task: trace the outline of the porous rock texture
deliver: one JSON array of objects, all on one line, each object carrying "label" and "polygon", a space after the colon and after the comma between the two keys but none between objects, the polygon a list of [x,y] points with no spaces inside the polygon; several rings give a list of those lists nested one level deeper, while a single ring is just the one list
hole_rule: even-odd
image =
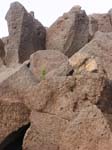
[{"label": "porous rock texture", "polygon": [[100,111],[96,106],[90,104],[86,104],[88,105],[86,106],[79,111],[77,116],[76,117],[67,127],[65,131],[62,135],[60,142],[60,150],[81,150],[111,150],[111,147],[112,143],[110,142],[111,138],[111,133],[108,125],[107,122],[104,117]]},{"label": "porous rock texture", "polygon": [[[112,32],[106,33],[105,33],[98,31],[97,33],[96,31],[94,38],[87,44],[81,49],[80,50],[78,53],[82,55],[85,53],[87,53],[94,58],[96,58],[100,59],[100,62],[106,71],[110,80],[112,80],[112,68],[111,70],[112,62]],[[76,55],[72,56],[72,60],[73,58],[73,57]]]},{"label": "porous rock texture", "polygon": [[112,24],[110,16],[108,13],[104,13],[106,14],[92,14],[91,16],[97,21],[98,27],[98,31],[105,32],[112,32]]},{"label": "porous rock texture", "polygon": [[55,70],[61,66],[62,65],[67,66],[68,62],[68,58],[65,55],[58,51],[57,50],[53,51],[49,50],[44,50],[46,51],[38,51],[35,53],[31,55],[30,60],[30,68],[32,73],[34,74],[35,78],[37,78],[37,80],[40,80],[46,76],[50,71]]},{"label": "porous rock texture", "polygon": [[62,17],[58,18],[58,20],[52,25],[47,30],[46,47],[48,49],[52,49],[58,50],[62,52],[69,57],[71,56],[81,48],[88,42],[89,34],[89,21],[88,17],[83,9],[82,11],[80,6],[74,6],[69,12],[64,14]]},{"label": "porous rock texture", "polygon": [[36,112],[32,112],[31,117],[30,115],[31,121],[31,126],[28,130],[25,136],[24,145],[23,143],[24,150],[38,150],[36,149],[43,150],[58,150],[59,148],[59,143],[61,136],[61,135],[67,126],[69,122],[68,121],[68,120],[63,119],[58,117],[58,116],[50,114]]},{"label": "porous rock texture", "polygon": [[[111,32],[112,13],[111,8],[108,13],[102,14],[95,14],[87,16],[85,11],[79,6],[75,6],[67,13],[66,13],[61,17],[49,28],[44,28],[40,22],[34,18],[34,13],[32,10],[29,14],[19,2],[13,2],[6,16],[7,23],[8,21],[9,36],[5,37],[0,40],[0,150],[112,150],[112,68],[112,30]],[[46,29],[47,31],[47,39],[46,36]],[[46,45],[47,50],[44,49]]]},{"label": "porous rock texture", "polygon": [[15,63],[22,63],[29,58],[32,53],[38,50],[45,49],[45,45],[46,31],[42,24],[32,16],[32,14],[27,12],[23,6],[18,2],[15,2],[11,4],[6,16],[6,21],[7,19],[9,33],[8,42],[6,46],[7,55],[6,56],[6,61],[7,65],[9,65]]},{"label": "porous rock texture", "polygon": [[4,65],[5,63],[5,51],[4,44],[1,38],[0,40],[0,66]]}]

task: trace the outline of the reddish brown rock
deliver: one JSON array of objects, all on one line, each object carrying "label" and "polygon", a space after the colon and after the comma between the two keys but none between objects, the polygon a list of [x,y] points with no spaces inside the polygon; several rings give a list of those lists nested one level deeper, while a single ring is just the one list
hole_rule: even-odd
[{"label": "reddish brown rock", "polygon": [[[63,118],[70,120],[73,118],[75,111],[81,107],[84,102],[89,101],[94,104],[97,104],[100,99],[101,97],[102,99],[102,94],[105,90],[105,88],[107,81],[107,76],[103,70],[98,66],[97,71],[95,69],[95,71],[82,70],[78,72],[75,71],[74,74],[70,74],[69,76],[57,76],[49,78],[47,78],[39,83],[38,84],[36,90],[37,97],[36,98],[31,98],[30,103],[31,103],[30,108],[32,108],[34,110],[57,115]],[[89,63],[90,66],[88,68],[91,70],[91,66]],[[93,64],[92,69],[94,69],[94,65]],[[28,100],[25,102],[28,103]],[[91,62],[91,63],[95,64],[92,62]]]},{"label": "reddish brown rock", "polygon": [[100,61],[100,63],[106,71],[110,80],[112,79],[112,68],[111,70],[112,62],[112,33],[110,32],[111,33],[106,33],[100,32],[98,31],[95,35],[92,41],[90,42],[82,48],[79,52],[80,54],[81,52],[83,56],[83,53],[88,53],[89,55],[90,56],[94,58],[98,58]]},{"label": "reddish brown rock", "polygon": [[90,15],[97,21],[98,25],[98,31],[105,32],[112,32],[112,26],[110,18],[110,15],[107,13],[103,14],[96,14]]},{"label": "reddish brown rock", "polygon": [[28,13],[22,5],[18,2],[11,3],[9,11],[7,12],[6,19],[8,23],[9,35],[9,39],[7,47],[7,54],[6,61],[8,65],[12,64],[13,63],[22,63],[26,60],[29,59],[30,55],[34,52],[41,49],[45,49],[45,45],[46,31],[45,29],[40,22],[33,17],[32,14]]},{"label": "reddish brown rock", "polygon": [[[46,78],[46,76],[49,72],[57,69],[61,66],[64,65],[66,68],[67,64],[69,66],[68,58],[62,53],[58,51],[44,50],[46,51],[39,51],[31,55],[30,60],[30,65],[31,63],[30,68],[32,73],[34,74],[35,78],[37,78],[39,80]],[[55,73],[54,74],[55,76]]]},{"label": "reddish brown rock", "polygon": [[69,122],[66,120],[62,119],[55,115],[45,113],[33,112],[32,113],[30,118],[31,120],[31,126],[28,130],[25,136],[23,146],[23,150],[41,150],[58,150],[59,148],[59,142],[62,134],[66,128]]},{"label": "reddish brown rock", "polygon": [[[1,150],[5,148],[6,146],[12,142],[18,137],[20,136],[17,134],[16,133],[18,130],[29,123],[29,119],[30,111],[23,103],[20,99],[18,95],[18,99],[13,97],[13,98],[8,95],[6,96],[8,97],[4,97],[2,92],[2,95],[0,91],[0,148]],[[0,89],[1,91],[1,87]]]},{"label": "reddish brown rock", "polygon": [[97,20],[93,17],[91,16],[93,15],[89,15],[89,31],[90,39],[88,40],[91,40],[91,37],[92,39],[95,33],[98,29],[98,24]]},{"label": "reddish brown rock", "polygon": [[83,150],[111,150],[112,142],[111,137],[112,135],[106,120],[100,110],[94,105],[89,104],[89,105],[83,107],[78,113],[77,117],[72,121],[70,123],[67,127],[66,131],[64,132],[60,141],[60,145],[59,149],[62,150]]},{"label": "reddish brown rock", "polygon": [[0,40],[0,64],[1,66],[5,64],[5,51],[4,44],[1,38]]},{"label": "reddish brown rock", "polygon": [[77,7],[73,7],[68,13],[66,13],[55,22],[47,31],[47,39],[46,44],[47,49],[52,49],[58,50],[62,52],[69,57],[71,56],[77,51],[81,48],[88,42],[89,28],[88,23],[89,25],[89,20],[84,10],[83,9],[82,11],[80,6],[75,6]]}]

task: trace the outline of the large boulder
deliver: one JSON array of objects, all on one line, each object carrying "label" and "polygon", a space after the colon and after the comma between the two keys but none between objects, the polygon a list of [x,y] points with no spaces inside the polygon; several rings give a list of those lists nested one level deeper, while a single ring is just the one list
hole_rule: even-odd
[{"label": "large boulder", "polygon": [[108,124],[100,110],[94,105],[89,104],[85,104],[88,106],[84,106],[78,113],[77,117],[73,119],[67,127],[67,128],[63,134],[60,141],[60,145],[59,149],[62,150],[83,150],[111,150],[112,142],[111,138],[112,134],[109,128]]},{"label": "large boulder", "polygon": [[16,2],[15,2],[10,5],[10,8],[7,13],[6,18],[8,25],[9,34],[8,43],[6,47],[7,53],[6,61],[7,65],[9,65],[13,63],[22,63],[26,60],[29,59],[30,55],[34,52],[41,49],[45,49],[45,42],[46,34],[46,30],[41,23],[37,20],[36,20],[32,14],[33,13],[28,13],[25,9],[20,3]]},{"label": "large boulder", "polygon": [[[58,69],[57,72],[60,72],[58,71],[60,67],[62,68],[60,71],[64,69],[61,67],[62,66],[63,66],[67,68],[67,65],[69,69],[69,64],[68,59],[64,54],[58,51],[44,50],[46,51],[38,51],[35,53],[31,55],[30,60],[30,69],[33,74],[37,80],[45,79],[48,75],[47,74],[52,71],[55,71],[54,76],[53,73],[52,74],[54,77],[57,73],[56,74],[56,69]],[[51,78],[51,75],[50,76]]]},{"label": "large boulder", "polygon": [[[0,93],[0,149],[2,150],[7,146],[9,146],[7,145],[14,142],[12,141],[14,141],[20,136],[18,131],[21,127],[21,130],[23,126],[27,126],[28,125],[30,121],[29,119],[30,111],[18,97],[18,99],[14,99],[13,97],[13,100],[10,96],[6,98],[4,98]],[[24,137],[24,133],[22,133],[23,135]]]},{"label": "large boulder", "polygon": [[92,15],[87,16],[89,17],[89,37],[90,35],[89,40],[91,40],[91,37],[92,39],[95,33],[98,29],[98,24],[97,20],[93,17],[92,16]]},{"label": "large boulder", "polygon": [[59,148],[59,142],[62,134],[66,128],[69,122],[68,120],[62,119],[55,115],[51,114],[36,112],[32,112],[30,118],[31,122],[31,126],[28,130],[25,136],[23,146],[23,150],[54,150],[58,150]]},{"label": "large boulder", "polygon": [[[29,125],[28,125],[30,121],[29,120],[30,110],[31,112],[30,107],[28,108],[25,104],[25,100],[29,102],[30,99],[31,101],[33,96],[36,100],[37,95],[35,96],[33,89],[37,84],[37,82],[27,66],[27,62],[26,64],[24,64],[15,68],[11,68],[3,69],[5,70],[0,73],[0,149],[2,150],[12,143],[16,140],[22,144],[22,139],[24,136],[25,132],[27,129]],[[33,95],[29,95],[32,93]]]},{"label": "large boulder", "polygon": [[[19,130],[21,127],[21,130],[23,126],[27,126],[29,122],[29,120],[30,110],[25,105],[21,96],[18,92],[17,94],[16,86],[18,90],[19,87],[20,89],[20,85],[17,83],[22,79],[19,75],[19,78],[16,76],[15,78],[18,80],[14,81],[12,77],[14,74],[18,75],[17,74],[17,73],[20,68],[18,69],[3,69],[5,70],[1,72],[0,77],[0,148],[1,150],[3,149],[9,144],[17,139],[20,135],[19,136],[20,132]],[[13,87],[14,84],[16,84],[14,88],[13,90]],[[24,85],[23,88],[24,90]],[[12,80],[10,79],[12,78]],[[10,82],[12,81],[12,83]],[[11,86],[10,84],[11,83]]]},{"label": "large boulder", "polygon": [[98,31],[105,32],[112,32],[112,26],[110,17],[111,16],[107,13],[103,14],[96,14],[90,15],[97,21],[98,27]]},{"label": "large boulder", "polygon": [[88,24],[89,24],[89,20],[84,10],[83,9],[82,11],[80,6],[75,6],[67,13],[66,13],[55,22],[51,27],[47,29],[47,33],[46,48],[54,50],[52,49],[58,50],[62,52],[69,57],[71,56],[81,48],[88,42],[89,29]]},{"label": "large boulder", "polygon": [[[104,93],[107,81],[107,76],[104,70],[102,68],[101,70],[99,66],[96,66],[95,70],[94,69],[94,63],[97,65],[95,62],[96,61],[93,61],[88,64],[87,71],[85,68],[79,71],[75,70],[71,72],[67,75],[51,77],[52,78],[47,78],[43,80],[37,85],[36,90],[37,97],[35,98],[31,98],[30,103],[30,107],[33,111],[34,110],[57,115],[63,118],[70,120],[73,118],[74,114],[77,109],[80,109],[81,105],[87,101],[89,101],[94,104],[97,104],[100,99],[101,97],[102,99],[102,93]],[[91,72],[91,63],[93,63],[92,70]],[[29,100],[28,97],[26,102],[27,104]]]},{"label": "large boulder", "polygon": [[[111,70],[112,62],[112,34],[111,32],[109,33],[98,32],[100,31],[96,32],[96,33],[93,39],[81,49],[80,50],[78,53],[82,55],[84,54],[83,58],[84,57],[86,52],[89,56],[89,57],[98,58],[100,61],[100,63],[106,71],[108,75],[108,77],[111,81],[112,79],[112,68]],[[75,60],[75,56],[76,55],[72,56],[72,60],[73,58],[74,56],[74,60]]]}]

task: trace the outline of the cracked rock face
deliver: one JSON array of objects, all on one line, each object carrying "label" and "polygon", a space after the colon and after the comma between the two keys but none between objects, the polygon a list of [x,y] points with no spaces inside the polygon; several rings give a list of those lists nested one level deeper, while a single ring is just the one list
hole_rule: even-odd
[{"label": "cracked rock face", "polygon": [[81,150],[111,150],[111,144],[112,146],[111,139],[111,133],[108,125],[107,122],[101,112],[95,105],[87,104],[87,106],[82,107],[82,108],[78,113],[77,117],[73,120],[70,123],[65,131],[62,135],[60,142],[60,150]]},{"label": "cracked rock face", "polygon": [[74,7],[67,13],[66,13],[55,22],[51,27],[47,29],[46,47],[48,49],[52,49],[58,50],[62,52],[69,57],[71,56],[81,48],[88,42],[89,32],[89,20],[84,10],[80,10],[82,9],[78,6]]},{"label": "cracked rock face", "polygon": [[[80,6],[75,6],[67,13],[66,13],[61,17],[49,28],[45,29],[41,23],[34,18],[34,13],[32,10],[29,14],[20,3],[14,1],[11,5],[6,17],[8,24],[9,32],[9,36],[1,39],[0,42],[0,150],[17,150],[18,148],[24,150],[112,150],[112,34],[111,30],[112,20],[112,9],[106,14],[98,14],[87,16]],[[44,50],[46,45],[48,50]],[[47,31],[47,39],[46,36],[46,29]]]},{"label": "cracked rock face", "polygon": [[6,61],[7,65],[10,65],[14,63],[22,63],[29,58],[32,53],[38,50],[45,49],[45,45],[46,31],[42,24],[37,20],[29,13],[25,10],[25,9],[20,3],[16,2],[15,2],[10,5],[10,8],[7,13],[6,18],[8,24],[9,36],[8,43],[6,47],[7,54]]},{"label": "cracked rock face", "polygon": [[[58,51],[44,50],[46,51],[39,51],[31,55],[30,60],[30,69],[33,74],[37,80],[40,80],[38,81],[42,80],[42,79],[47,77],[46,75],[50,72],[57,69],[61,66],[62,66],[62,65],[66,67],[67,65],[69,66],[68,58],[65,55]],[[55,71],[54,76],[56,72],[57,71]]]},{"label": "cracked rock face", "polygon": [[[13,98],[13,100],[9,97],[5,98],[1,96],[0,97],[0,143],[2,143],[6,137],[10,135],[10,134],[14,132],[24,125],[28,124],[29,122],[29,118],[30,112],[28,108],[18,99],[14,100]],[[9,140],[10,142],[10,139]]]},{"label": "cracked rock face", "polygon": [[97,32],[96,33],[93,39],[81,49],[80,48],[79,55],[81,52],[83,56],[84,53],[87,53],[94,58],[98,58],[100,62],[100,63],[106,71],[110,80],[112,80],[112,68],[111,70],[112,62],[111,64],[112,60],[112,32],[108,33],[99,32],[99,31]]},{"label": "cracked rock face", "polygon": [[110,16],[108,13],[104,13],[106,14],[96,14],[90,15],[97,21],[98,27],[98,31],[105,32],[112,32],[112,24]]},{"label": "cracked rock face", "polygon": [[0,66],[4,65],[5,63],[5,48],[3,47],[5,47],[3,42],[1,38],[0,41]]},{"label": "cracked rock face", "polygon": [[25,136],[23,146],[23,150],[41,150],[58,150],[59,148],[59,142],[62,134],[66,128],[68,124],[68,121],[64,119],[58,117],[58,116],[47,113],[32,112],[30,118],[31,122],[31,126],[28,130]]}]

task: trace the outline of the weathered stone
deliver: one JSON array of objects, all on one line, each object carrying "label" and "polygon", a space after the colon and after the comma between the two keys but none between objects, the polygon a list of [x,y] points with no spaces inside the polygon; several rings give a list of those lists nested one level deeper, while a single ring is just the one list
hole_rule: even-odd
[{"label": "weathered stone", "polygon": [[[31,63],[30,68],[32,73],[34,74],[35,78],[37,78],[39,80],[46,78],[46,75],[51,71],[55,70],[56,73],[56,69],[58,69],[61,65],[62,67],[62,65],[66,67],[68,64],[69,66],[68,58],[62,53],[58,51],[44,50],[46,51],[39,51],[31,55],[30,60],[30,65]],[[62,69],[61,67],[60,71],[60,73]],[[54,74],[55,76],[55,73]]]},{"label": "weathered stone", "polygon": [[50,114],[45,113],[33,112],[31,114],[31,126],[28,130],[25,136],[23,146],[23,150],[41,150],[58,150],[59,148],[59,143],[62,132],[63,133],[69,122],[67,120],[59,118],[58,116]]},{"label": "weathered stone", "polygon": [[48,73],[46,75],[46,79],[48,79],[55,78],[56,76],[56,78],[60,76],[72,76],[74,72],[73,68],[72,67],[69,62],[68,60],[66,63],[64,63],[59,67],[55,69],[54,69]]},{"label": "weathered stone", "polygon": [[98,58],[100,61],[100,66],[101,64],[106,71],[110,80],[112,80],[112,68],[111,70],[112,62],[112,34],[111,32],[109,33],[98,32],[100,31],[96,32],[96,33],[92,41],[91,41],[80,50],[78,55],[81,55],[79,54],[84,55],[82,54],[86,53],[90,56],[88,57],[92,57],[96,59]]},{"label": "weathered stone", "polygon": [[29,69],[26,65],[26,64],[21,65],[23,66],[19,66],[11,70],[12,69],[8,69],[1,73],[0,76],[0,94],[4,100],[5,98],[16,99],[20,99],[25,103],[26,101],[26,103],[30,109],[32,104],[33,105],[34,105],[34,101],[36,101],[37,95],[36,89],[37,87],[38,82],[34,77],[32,73],[31,73]]},{"label": "weathered stone", "polygon": [[91,40],[91,37],[92,39],[95,33],[98,29],[98,24],[96,19],[95,21],[95,18],[90,15],[89,16],[89,31],[90,39],[88,40]]},{"label": "weathered stone", "polygon": [[90,101],[91,103],[96,104],[99,102],[100,98],[102,98],[102,94],[105,90],[106,83],[107,79],[107,77],[104,71],[98,67],[97,70],[93,71],[82,70],[78,72],[75,72],[71,75],[67,76],[57,76],[49,78],[46,78],[46,80],[43,80],[39,83],[38,83],[36,91],[37,96],[36,99],[32,98],[36,101],[32,101],[32,104],[30,108],[31,108],[34,110],[40,111],[46,113],[54,114],[59,116],[62,118],[67,118],[65,119],[70,120],[73,118],[75,111],[81,107],[83,103],[87,102],[85,101]]},{"label": "weathered stone", "polygon": [[9,65],[15,63],[22,63],[26,60],[29,59],[30,55],[34,52],[41,49],[45,49],[45,45],[46,31],[45,29],[39,21],[34,18],[31,14],[27,12],[23,6],[19,3],[17,2],[13,2],[15,3],[12,3],[8,12],[7,11],[6,19],[8,23],[9,35],[9,39],[7,47],[7,54],[6,61],[7,65]]},{"label": "weathered stone", "polygon": [[105,32],[112,32],[112,25],[110,19],[110,17],[108,13],[104,13],[106,14],[96,14],[90,15],[97,21],[98,25],[98,31]]},{"label": "weathered stone", "polygon": [[112,26],[112,8],[108,11],[108,15],[110,16],[110,22]]},{"label": "weathered stone", "polygon": [[69,57],[71,56],[77,51],[85,45],[88,41],[89,30],[88,23],[89,25],[89,20],[84,10],[81,10],[81,7],[78,6],[71,8],[70,12],[66,13],[55,22],[47,31],[47,39],[46,44],[47,49],[58,50],[62,52]]},{"label": "weathered stone", "polygon": [[69,60],[70,64],[75,70],[80,72],[81,70],[85,70],[91,72],[97,72],[98,70],[98,69],[102,68],[97,63],[94,57],[89,55],[90,54],[84,53],[86,52],[80,53],[82,52],[78,52],[72,56]]},{"label": "weathered stone", "polygon": [[3,41],[0,39],[0,65],[1,67],[4,63],[5,65],[5,50]]},{"label": "weathered stone", "polygon": [[83,150],[111,150],[112,143],[111,138],[111,132],[107,123],[107,122],[104,117],[100,110],[94,105],[88,104],[88,105],[83,107],[78,113],[77,117],[72,121],[70,123],[67,127],[66,131],[64,132],[60,141],[60,145],[59,149],[62,150]]},{"label": "weathered stone", "polygon": [[[2,150],[7,145],[11,143],[9,142],[12,142],[16,137],[10,136],[10,135],[17,131],[20,128],[25,125],[29,123],[29,119],[30,111],[19,98],[18,96],[18,99],[13,97],[13,100],[8,94],[7,97],[2,96],[4,95],[4,94],[0,92],[0,149]],[[6,138],[8,139],[7,140],[7,142],[3,144],[3,142]],[[8,137],[9,135],[10,137],[11,138],[7,138]],[[1,91],[1,86],[0,89]],[[5,88],[4,91],[5,93]]]}]

